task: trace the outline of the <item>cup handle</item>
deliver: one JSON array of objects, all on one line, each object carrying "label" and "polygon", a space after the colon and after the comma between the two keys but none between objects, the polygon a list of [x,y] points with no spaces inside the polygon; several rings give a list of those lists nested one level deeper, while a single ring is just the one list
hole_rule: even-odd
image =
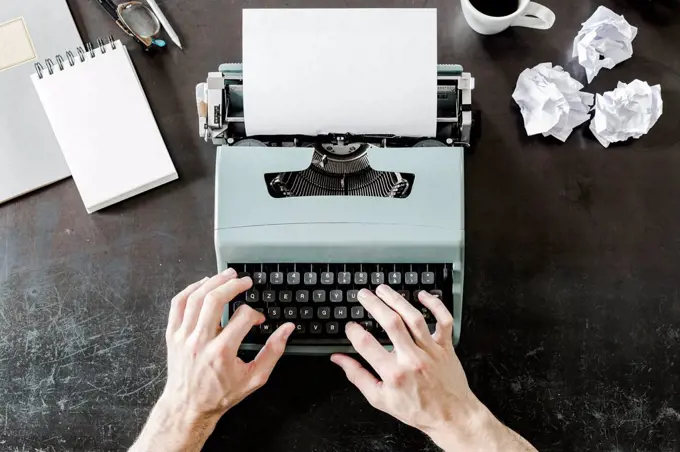
[{"label": "cup handle", "polygon": [[525,10],[524,9],[523,15],[516,19],[512,26],[518,26],[544,30],[552,27],[555,21],[556,16],[550,9],[540,4],[534,2],[530,2]]}]

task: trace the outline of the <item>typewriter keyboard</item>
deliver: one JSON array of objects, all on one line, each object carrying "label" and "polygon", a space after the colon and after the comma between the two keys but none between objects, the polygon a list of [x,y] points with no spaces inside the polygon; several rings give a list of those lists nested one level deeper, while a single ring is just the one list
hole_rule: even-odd
[{"label": "typewriter keyboard", "polygon": [[344,333],[345,324],[350,321],[359,323],[378,338],[381,343],[390,344],[384,331],[358,301],[357,294],[363,287],[374,291],[380,283],[389,285],[422,312],[431,329],[435,323],[433,316],[417,299],[418,292],[424,290],[442,299],[450,311],[453,305],[451,264],[231,264],[240,276],[249,276],[254,280],[252,289],[241,295],[229,304],[230,316],[244,303],[265,314],[266,321],[251,331],[244,343],[262,344],[277,327],[287,322],[292,322],[297,326],[288,343],[313,345],[330,344],[349,344]]}]

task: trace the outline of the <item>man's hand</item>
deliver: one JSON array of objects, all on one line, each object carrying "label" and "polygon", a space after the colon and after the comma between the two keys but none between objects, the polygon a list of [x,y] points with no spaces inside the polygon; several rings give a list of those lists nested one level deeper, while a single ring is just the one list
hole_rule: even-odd
[{"label": "man's hand", "polygon": [[250,329],[266,320],[262,314],[243,304],[238,308],[224,329],[219,326],[225,305],[252,286],[252,280],[248,277],[238,279],[234,269],[229,269],[221,274],[192,284],[173,298],[166,333],[168,352],[168,377],[166,386],[146,425],[131,451],[185,451],[200,450],[221,416],[229,409],[266,383],[275,365],[283,353],[287,340],[295,326],[288,322],[275,331],[253,361],[246,363],[237,357],[238,348]]},{"label": "man's hand", "polygon": [[368,332],[355,322],[347,324],[346,335],[358,353],[372,366],[379,376],[379,380],[354,359],[342,354],[334,354],[330,359],[344,369],[348,378],[362,393],[371,405],[424,432],[446,451],[462,450],[469,451],[536,451],[529,443],[499,422],[475,396],[469,388],[463,368],[455,353],[452,341],[453,317],[440,300],[424,291],[419,293],[419,301],[429,309],[437,321],[436,331],[431,335],[422,313],[389,287],[381,284],[376,290],[377,296],[365,289],[359,292],[359,301],[385,330],[395,348],[390,353]]}]

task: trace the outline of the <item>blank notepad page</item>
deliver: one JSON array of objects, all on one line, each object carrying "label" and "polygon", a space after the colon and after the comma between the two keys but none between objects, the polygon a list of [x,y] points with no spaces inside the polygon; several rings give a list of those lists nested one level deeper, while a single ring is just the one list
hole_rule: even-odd
[{"label": "blank notepad page", "polygon": [[32,76],[35,86],[87,210],[91,213],[177,178],[177,174],[154,118],[126,48],[119,40],[89,52],[76,54],[72,65],[66,60],[62,69],[55,65],[52,75],[44,70],[41,78],[38,74]]}]

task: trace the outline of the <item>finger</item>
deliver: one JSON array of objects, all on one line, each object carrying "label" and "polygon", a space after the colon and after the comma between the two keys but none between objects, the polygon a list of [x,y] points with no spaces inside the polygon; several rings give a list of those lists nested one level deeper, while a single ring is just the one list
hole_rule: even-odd
[{"label": "finger", "polygon": [[190,295],[204,283],[210,279],[206,276],[205,278],[188,286],[174,297],[171,302],[168,320],[167,333],[174,333],[179,328],[182,323],[188,299]]},{"label": "finger", "polygon": [[355,322],[348,322],[345,329],[347,337],[357,352],[382,376],[392,357],[388,351],[377,341],[375,337]]},{"label": "finger", "polygon": [[288,339],[296,327],[293,323],[286,323],[277,329],[270,337],[254,359],[250,364],[252,376],[250,383],[253,390],[262,387],[268,380],[275,366],[285,351],[286,344]]},{"label": "finger", "polygon": [[198,289],[191,294],[188,299],[183,320],[180,329],[187,335],[191,333],[195,328],[198,317],[203,305],[204,299],[207,293],[232,279],[236,278],[236,271],[230,268],[224,272],[214,276],[207,281]]},{"label": "finger", "polygon": [[371,405],[376,406],[382,391],[381,383],[367,370],[356,360],[346,355],[336,353],[331,356],[331,361],[341,367],[344,371],[349,381],[357,387]]},{"label": "finger", "polygon": [[220,323],[225,306],[241,293],[252,287],[252,281],[250,277],[234,278],[208,292],[205,296],[201,310],[197,321],[195,330],[204,336],[214,336],[217,327]]},{"label": "finger", "polygon": [[413,337],[418,345],[424,348],[432,346],[434,341],[428,329],[425,319],[422,314],[398,293],[388,286],[383,284],[377,287],[376,294],[391,308],[400,315],[402,319],[409,329]]},{"label": "finger", "polygon": [[228,323],[215,339],[215,347],[229,354],[235,355],[243,340],[253,327],[266,321],[264,315],[256,311],[248,305],[241,305],[231,318]]},{"label": "finger", "polygon": [[385,330],[388,336],[396,349],[407,350],[415,348],[416,346],[400,316],[383,302],[383,301],[370,291],[366,289],[359,290],[358,300],[364,307]]},{"label": "finger", "polygon": [[452,338],[453,332],[453,316],[440,299],[424,291],[418,293],[418,298],[421,303],[431,311],[437,322],[435,333],[432,335],[435,342],[443,346],[453,346]]}]

